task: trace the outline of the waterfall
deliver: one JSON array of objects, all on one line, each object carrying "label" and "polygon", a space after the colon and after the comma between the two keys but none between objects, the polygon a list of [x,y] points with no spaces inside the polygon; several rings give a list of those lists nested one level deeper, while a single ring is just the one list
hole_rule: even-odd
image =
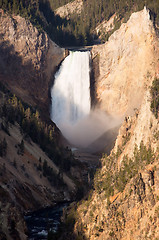
[{"label": "waterfall", "polygon": [[51,118],[61,130],[65,137],[67,137],[65,133],[65,129],[67,126],[67,130],[75,126],[80,121],[89,115],[91,106],[90,91],[90,51],[83,52],[79,51],[73,52],[72,50],[69,55],[65,59],[62,64],[59,70],[55,76],[55,81],[53,86],[51,90],[52,105],[51,112]]},{"label": "waterfall", "polygon": [[59,127],[65,123],[72,125],[74,125],[80,120],[89,114],[90,110],[90,87],[89,68],[89,64],[90,52],[75,52],[71,51],[69,56],[65,58],[60,69],[55,76],[55,82],[51,92],[52,100],[52,109],[51,118],[57,125]]},{"label": "waterfall", "polygon": [[51,91],[52,104],[51,109],[51,117],[52,121],[56,123],[59,128],[66,139],[68,139],[70,143],[77,147],[87,147],[94,141],[102,135],[109,128],[113,127],[114,123],[112,119],[105,113],[98,109],[91,110],[90,85],[90,51],[83,52],[79,51],[74,52],[72,51],[69,56],[66,57],[61,66],[59,70],[55,76],[55,81]]}]

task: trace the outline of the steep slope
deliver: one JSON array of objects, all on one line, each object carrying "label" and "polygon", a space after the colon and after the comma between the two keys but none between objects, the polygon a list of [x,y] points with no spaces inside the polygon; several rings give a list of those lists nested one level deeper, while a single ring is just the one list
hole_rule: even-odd
[{"label": "steep slope", "polygon": [[[57,134],[51,130],[53,128],[45,123],[45,132],[43,132],[42,128],[37,131],[36,127],[31,120],[32,117],[30,108],[24,109],[22,104],[15,96],[9,97],[7,95],[11,96],[10,92],[5,94],[4,91],[0,91],[0,194],[0,221],[0,239],[13,239],[22,240],[27,239],[26,235],[27,231],[24,220],[24,216],[25,212],[39,209],[44,207],[53,205],[57,202],[62,201],[66,201],[74,199],[77,186],[71,178],[67,176],[68,172],[68,166],[65,170],[61,168],[61,160],[71,160],[72,154],[70,150],[59,147]],[[52,139],[51,145],[52,151],[52,157],[48,153],[47,149],[44,149],[42,145],[37,143],[38,136],[40,136],[43,143],[47,142],[46,130],[50,128],[50,140]],[[31,128],[31,132],[35,134],[34,143],[29,135],[29,124]],[[21,106],[21,112],[17,110],[17,106]],[[39,120],[38,125],[42,127],[42,121]],[[55,158],[58,158],[59,162],[55,164]],[[62,152],[62,158],[59,156]],[[3,90],[7,91],[3,86]],[[49,144],[46,145],[49,149]],[[24,127],[25,124],[26,130]]]},{"label": "steep slope", "polygon": [[12,16],[3,12],[1,9],[0,14],[0,71],[0,80],[7,84],[9,89],[10,89],[23,99],[25,101],[33,105],[39,105],[46,110],[49,103],[49,88],[52,82],[53,74],[59,64],[63,59],[65,55],[65,50],[58,47],[55,43],[51,41],[47,34],[44,32],[40,32],[27,20],[19,16]]},{"label": "steep slope", "polygon": [[102,22],[96,27],[94,32],[95,32],[98,37],[98,40],[97,40],[100,44],[100,41],[104,41],[103,42],[106,40],[106,36],[109,36],[109,32],[110,34],[112,30],[113,30],[115,26],[114,22],[115,24],[115,20],[117,20],[117,18],[116,14],[113,14],[110,18],[109,20],[105,20]]},{"label": "steep slope", "polygon": [[110,37],[108,42],[102,45],[92,47],[92,57],[95,63],[96,86],[96,96],[101,108],[112,115],[125,116],[125,114],[133,113],[134,109],[140,107],[145,90],[150,85],[156,69],[154,64],[157,60],[157,53],[155,53],[155,36],[152,22],[151,22],[149,13],[145,8],[141,12],[133,13],[130,19],[126,24],[122,24],[121,28]]},{"label": "steep slope", "polygon": [[72,225],[73,230],[71,236],[65,233],[65,239],[87,239],[91,240],[98,239],[103,240],[120,239],[124,240],[141,239],[159,239],[159,234],[158,221],[159,215],[159,169],[158,165],[159,153],[159,140],[158,136],[159,128],[159,121],[150,110],[151,102],[150,87],[154,79],[158,76],[159,70],[158,66],[159,46],[159,41],[156,35],[149,17],[148,11],[144,10],[133,14],[127,24],[122,25],[120,29],[112,35],[106,45],[93,47],[93,54],[98,54],[94,60],[99,63],[99,73],[97,85],[97,95],[101,102],[101,108],[107,111],[111,114],[125,116],[123,123],[119,131],[115,146],[110,155],[111,156],[103,156],[101,160],[101,169],[98,170],[94,179],[94,188],[86,200],[82,202],[70,210],[65,217],[65,222],[66,226]]},{"label": "steep slope", "polygon": [[[7,144],[7,148],[5,156],[0,156],[0,189],[1,193],[0,200],[0,204],[2,211],[0,214],[1,222],[1,232],[6,238],[3,239],[27,239],[26,235],[26,227],[24,221],[24,212],[38,209],[44,207],[52,205],[58,201],[69,200],[70,196],[69,191],[71,192],[74,191],[75,187],[74,183],[64,173],[63,178],[64,180],[63,184],[63,188],[61,180],[58,183],[58,179],[59,169],[55,165],[48,157],[40,148],[39,146],[34,143],[30,140],[23,140],[24,144],[24,153],[21,153],[19,146],[23,138],[23,135],[21,135],[19,125],[11,125],[9,129],[9,135],[0,128],[0,140],[6,139],[5,140]],[[47,166],[53,169],[52,177],[52,182],[48,181],[48,176],[44,172],[44,166],[47,161]],[[66,188],[67,183],[70,188]]]},{"label": "steep slope", "polygon": [[140,109],[133,117],[126,117],[124,122],[120,129],[115,148],[113,150],[109,157],[104,157],[101,159],[102,165],[102,169],[98,171],[94,180],[94,189],[93,193],[88,200],[82,203],[78,208],[75,214],[76,223],[74,229],[75,236],[84,236],[84,239],[105,239],[120,239],[124,240],[139,239],[158,239],[159,235],[158,221],[159,217],[159,173],[158,161],[159,157],[159,138],[158,140],[159,123],[150,110],[150,100],[149,89]]},{"label": "steep slope", "polygon": [[[71,149],[63,147],[60,141],[62,138],[59,131],[55,125],[49,118],[49,90],[54,78],[54,74],[58,66],[65,56],[65,50],[61,48],[51,41],[46,32],[40,32],[27,20],[21,17],[8,14],[0,9],[0,209],[0,239],[9,240],[23,240],[27,239],[27,231],[24,219],[25,212],[53,205],[57,202],[73,200],[77,198],[81,198],[81,194],[86,191],[89,185],[87,176],[88,172],[93,170],[86,163],[82,163],[74,159]],[[37,110],[38,107],[41,115]],[[12,94],[16,94],[19,98]]]},{"label": "steep slope", "polygon": [[69,3],[63,6],[58,8],[59,9],[56,9],[55,13],[59,15],[62,19],[63,17],[69,19],[70,15],[76,13],[74,14],[78,14],[76,15],[80,14],[83,6],[83,1],[81,0],[76,0],[74,1]]},{"label": "steep slope", "polygon": [[70,149],[62,147],[59,141],[59,137],[55,127],[42,121],[38,112],[32,112],[32,108],[25,103],[22,103],[16,96],[11,94],[5,87],[0,84],[1,89],[0,94],[0,194],[0,221],[0,238],[6,240],[16,239],[17,240],[23,240],[27,238],[26,234],[27,231],[24,220],[24,214],[28,211],[33,211],[42,208],[54,205],[56,203],[66,201],[72,201],[76,199],[80,199],[83,196],[84,192],[88,190],[91,180],[92,169],[93,163],[90,165],[75,158]]}]

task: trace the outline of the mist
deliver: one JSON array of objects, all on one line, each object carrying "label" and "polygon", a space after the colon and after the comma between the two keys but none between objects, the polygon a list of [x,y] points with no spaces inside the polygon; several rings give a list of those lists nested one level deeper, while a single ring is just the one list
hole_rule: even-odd
[{"label": "mist", "polygon": [[109,130],[115,127],[120,124],[120,119],[113,118],[104,112],[98,109],[91,109],[90,82],[90,52],[88,51],[82,52],[76,51],[70,53],[65,59],[62,64],[59,70],[55,76],[55,81],[51,91],[52,104],[51,109],[51,118],[56,124],[61,131],[65,138],[74,146],[80,148],[87,148],[103,134]]},{"label": "mist", "polygon": [[74,124],[70,124],[70,122],[64,121],[63,121],[56,125],[60,128],[60,129],[65,138],[70,142],[73,146],[81,148],[85,148],[89,147],[92,143],[102,136],[103,134],[111,129],[115,128],[115,127],[120,125],[121,121],[121,119],[117,118],[116,119],[110,116],[104,112],[98,109],[93,109],[95,110],[91,110],[89,115],[78,121]]}]

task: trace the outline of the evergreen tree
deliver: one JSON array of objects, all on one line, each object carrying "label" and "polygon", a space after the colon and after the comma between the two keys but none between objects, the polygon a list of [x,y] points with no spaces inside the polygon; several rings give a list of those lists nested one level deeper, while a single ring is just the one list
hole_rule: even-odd
[{"label": "evergreen tree", "polygon": [[1,141],[0,142],[0,156],[2,157],[6,156],[7,152],[7,143],[5,138]]},{"label": "evergreen tree", "polygon": [[22,139],[20,144],[19,145],[20,154],[23,155],[24,153],[24,148],[25,150],[24,143],[23,139]]}]

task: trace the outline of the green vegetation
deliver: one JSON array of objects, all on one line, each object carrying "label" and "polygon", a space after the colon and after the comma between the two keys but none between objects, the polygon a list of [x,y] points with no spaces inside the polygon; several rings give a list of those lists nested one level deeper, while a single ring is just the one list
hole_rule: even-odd
[{"label": "green vegetation", "polygon": [[[65,149],[59,146],[58,141],[58,134],[55,128],[53,123],[49,125],[45,122],[41,120],[39,111],[24,103],[9,91],[7,91],[6,87],[0,84],[0,90],[4,93],[3,98],[4,102],[0,106],[0,111],[1,129],[9,135],[9,130],[10,126],[18,123],[20,128],[21,134],[23,135],[23,139],[19,143],[15,145],[18,155],[23,155],[25,151],[25,145],[24,140],[30,142],[29,137],[36,143],[37,143],[41,148],[49,157],[59,168],[59,172],[55,173],[54,169],[48,165],[48,162],[39,158],[39,164],[34,164],[35,169],[40,172],[40,177],[45,176],[48,180],[52,186],[59,187],[65,187],[65,184],[63,180],[63,172],[69,172],[71,165],[75,165],[72,162],[74,158],[71,151],[68,147]],[[0,157],[5,157],[7,153],[7,143],[5,138],[2,140],[0,140]],[[26,167],[23,163],[20,167],[23,172],[24,172],[26,177],[29,178],[29,176],[26,172]],[[17,163],[15,158],[12,165],[17,169]]]},{"label": "green vegetation", "polygon": [[50,5],[53,10],[55,10],[60,7],[68,3],[74,1],[72,0],[50,0],[49,3],[50,1]]},{"label": "green vegetation", "polygon": [[[59,186],[65,186],[64,182],[63,181],[62,171],[60,174],[60,172],[57,174],[55,174],[54,169],[49,166],[48,165],[46,160],[44,160],[43,164],[42,169],[41,168],[41,167],[38,169],[40,170],[41,169],[44,177],[47,177],[48,181],[54,186],[58,187]],[[40,166],[41,166],[42,165],[38,165]]]},{"label": "green vegetation", "polygon": [[[48,33],[52,40],[56,42],[58,44],[64,46],[70,46],[74,45],[74,46],[90,44],[92,40],[91,34],[87,32],[89,31],[85,29],[80,29],[80,28],[79,24],[83,25],[82,20],[76,24],[73,20],[68,20],[64,18],[63,19],[58,16],[55,15],[53,9],[50,7],[53,6],[53,2],[52,5],[50,0],[50,2],[46,0],[30,0],[32,1],[24,0],[13,0],[9,1],[5,0],[0,0],[0,8],[2,8],[10,13],[18,14],[30,20],[33,25],[37,27],[37,29],[41,31],[44,30]],[[61,4],[66,2],[62,1]]]},{"label": "green vegetation", "polygon": [[97,171],[94,181],[94,185],[95,189],[99,194],[104,191],[105,195],[106,198],[109,199],[109,197],[114,195],[114,191],[116,190],[120,192],[122,192],[124,189],[126,185],[130,180],[132,178],[138,173],[138,171],[148,164],[152,163],[155,159],[155,158],[154,154],[150,146],[148,149],[144,145],[142,141],[139,148],[139,150],[137,146],[135,146],[134,151],[134,155],[132,159],[131,159],[126,156],[124,158],[122,162],[122,165],[119,171],[114,171],[114,169],[112,165],[112,161],[116,163],[118,156],[118,154],[113,154],[113,156],[105,157],[103,160],[103,166],[106,166],[106,172],[104,172],[104,175],[101,175],[101,171]]},{"label": "green vegetation", "polygon": [[29,0],[0,0],[0,8],[4,9],[4,10],[9,12],[10,13],[14,13],[15,15],[19,15],[18,14],[25,18],[29,19],[33,24],[34,25],[40,30],[41,29],[42,31],[42,18],[40,14],[39,7],[39,1],[35,0],[36,1],[32,0],[28,1]]},{"label": "green vegetation", "polygon": [[154,114],[157,119],[158,119],[159,105],[159,79],[157,78],[155,78],[152,84],[151,91],[150,89],[151,97],[151,110]]},{"label": "green vegetation", "polygon": [[[104,34],[101,32],[103,42],[107,41],[110,35],[116,30],[120,27],[122,19],[125,23],[128,20],[132,12],[142,10],[145,5],[151,10],[151,13],[155,22],[159,25],[159,0],[152,0],[154,1],[148,0],[144,1],[136,0],[127,2],[126,0],[118,1],[105,0],[105,1],[101,0],[97,1],[93,0],[83,0],[84,5],[80,16],[74,14],[70,16],[70,20],[66,20],[58,25],[58,29],[63,31],[59,32],[64,38],[64,43],[60,42],[58,43],[66,46],[73,45],[91,45],[97,37],[94,30],[102,21],[107,20],[115,13],[118,15],[114,22],[114,29],[108,33]],[[54,1],[53,0],[49,0],[50,5],[52,9],[52,11],[57,8],[58,4],[58,0]],[[47,17],[45,14],[44,13],[45,17]]]},{"label": "green vegetation", "polygon": [[55,15],[54,12],[55,9],[71,1],[69,0],[29,0],[0,0],[0,7],[9,12],[10,13],[19,14],[24,17],[28,19],[40,30],[45,30],[56,43],[63,46],[74,46],[91,45],[97,37],[94,31],[97,25],[101,23],[104,20],[108,20],[115,12],[117,16],[115,20],[114,25],[115,25],[114,30],[106,34],[101,32],[102,39],[103,37],[103,42],[107,41],[109,37],[114,31],[120,27],[122,20],[127,21],[130,16],[132,12],[141,10],[145,6],[151,10],[151,16],[155,22],[155,23],[159,25],[159,0],[135,0],[131,1],[121,0],[122,1],[101,0],[97,1],[93,0],[83,0],[84,7],[83,8],[80,17],[76,13],[71,15],[69,20]]},{"label": "green vegetation", "polygon": [[[38,144],[41,148],[57,166],[59,166],[61,172],[65,171],[66,172],[70,170],[71,162],[73,160],[73,156],[71,150],[67,148],[60,147],[58,143],[58,134],[54,127],[53,123],[49,125],[40,119],[40,114],[37,109],[32,108],[26,104],[25,104],[14,95],[9,92],[5,96],[5,101],[0,107],[0,114],[2,122],[1,124],[2,130],[9,132],[9,123],[13,124],[18,123],[23,136],[27,140],[29,136],[34,142]],[[2,141],[0,141],[0,153],[2,157],[6,154],[7,144],[5,139]],[[17,148],[18,154],[23,155],[25,148],[23,138],[22,141],[18,144]],[[6,90],[3,86],[0,90],[4,89]],[[46,175],[52,175],[52,172]]]},{"label": "green vegetation", "polygon": [[128,133],[125,133],[127,134],[122,136],[123,140],[122,142],[122,146],[125,146],[128,141],[130,140],[131,134],[129,131]]},{"label": "green vegetation", "polygon": [[7,152],[7,143],[5,138],[2,140],[0,140],[0,157],[6,156]]},{"label": "green vegetation", "polygon": [[25,150],[23,138],[20,144],[18,144],[18,149],[17,153],[20,155],[23,155],[24,153],[24,148]]},{"label": "green vegetation", "polygon": [[[154,19],[158,25],[159,23],[159,1],[153,0],[137,0],[129,1],[129,2],[125,0],[118,1],[114,0],[115,1],[107,0],[101,0],[97,1],[93,0],[83,0],[83,2],[84,6],[80,16],[75,15],[77,14],[72,15],[70,21],[69,26],[70,27],[66,26],[66,29],[71,29],[75,34],[77,33],[81,34],[86,42],[86,44],[90,44],[92,39],[87,39],[88,35],[90,37],[93,33],[94,35],[94,30],[102,21],[107,20],[115,13],[117,13],[117,19],[119,20],[115,20],[114,25],[115,25],[114,30],[107,34],[100,33],[103,35],[103,41],[107,41],[109,36],[116,30],[120,27],[121,21],[123,19],[125,23],[129,18],[131,13],[135,11],[138,11],[142,9],[146,6],[150,9]],[[57,4],[58,0],[54,1],[55,0],[49,0],[50,3],[52,7],[52,9],[56,9]],[[95,34],[94,37],[96,37]]]}]

